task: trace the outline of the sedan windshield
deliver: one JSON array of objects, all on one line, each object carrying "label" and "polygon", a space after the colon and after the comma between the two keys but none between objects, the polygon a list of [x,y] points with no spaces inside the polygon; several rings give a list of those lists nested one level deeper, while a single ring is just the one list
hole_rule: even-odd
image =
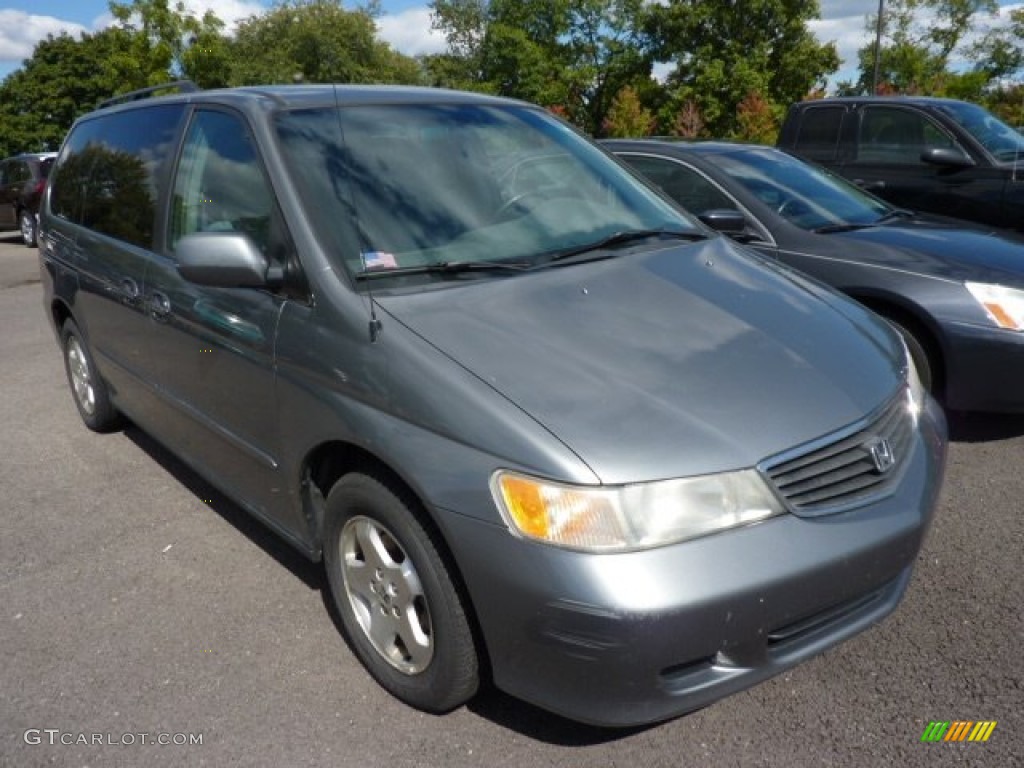
[{"label": "sedan windshield", "polygon": [[956,102],[944,103],[938,108],[959,124],[990,152],[997,161],[1012,161],[1024,155],[1024,135],[1001,121],[983,108],[973,104]]},{"label": "sedan windshield", "polygon": [[819,230],[855,226],[869,226],[890,217],[892,210],[889,206],[840,178],[777,150],[765,148],[724,153],[714,156],[718,166],[746,189],[788,221],[806,230]]},{"label": "sedan windshield", "polygon": [[524,106],[408,104],[355,106],[286,112],[277,117],[278,135],[304,204],[322,240],[350,275],[430,280],[502,277],[554,259],[557,255],[599,244],[622,232],[684,233],[701,231],[693,222],[647,189],[600,150],[544,111]]}]

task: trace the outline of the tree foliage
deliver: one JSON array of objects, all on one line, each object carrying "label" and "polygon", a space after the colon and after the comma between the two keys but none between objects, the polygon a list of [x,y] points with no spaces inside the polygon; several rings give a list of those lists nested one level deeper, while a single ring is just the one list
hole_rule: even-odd
[{"label": "tree foliage", "polygon": [[98,102],[120,91],[143,87],[149,84],[147,76],[132,54],[132,37],[120,28],[111,28],[77,39],[65,34],[48,37],[37,45],[33,55],[22,67],[9,75],[0,86],[0,157],[20,152],[54,150],[58,148],[68,128],[78,116],[94,108]]},{"label": "tree foliage", "polygon": [[266,13],[251,17],[239,25],[231,49],[230,81],[232,85],[303,82],[372,83],[417,83],[422,81],[421,69],[415,60],[398,53],[378,38],[373,12],[369,9],[346,11],[338,0],[285,0]]},{"label": "tree foliage", "polygon": [[650,11],[644,0],[433,0],[434,27],[443,32],[449,45],[445,55],[429,58],[427,65],[433,83],[474,89],[527,100],[549,107],[560,106],[568,117],[589,132],[600,134],[615,96],[626,86],[636,87],[650,76],[652,62],[643,23]]},{"label": "tree foliage", "polygon": [[694,3],[687,0],[669,0],[651,6],[650,35],[655,44],[655,57],[672,66],[666,82],[666,102],[661,114],[668,124],[675,119],[683,105],[689,102],[696,104],[709,135],[726,136],[737,132],[737,108],[748,95],[755,92],[779,109],[804,96],[838,68],[839,60],[834,44],[819,44],[806,24],[820,14],[817,0],[748,0],[732,3]]},{"label": "tree foliage", "polygon": [[654,115],[643,106],[636,90],[630,86],[624,86],[613,100],[603,127],[606,136],[616,138],[643,137],[649,135],[655,124]]}]

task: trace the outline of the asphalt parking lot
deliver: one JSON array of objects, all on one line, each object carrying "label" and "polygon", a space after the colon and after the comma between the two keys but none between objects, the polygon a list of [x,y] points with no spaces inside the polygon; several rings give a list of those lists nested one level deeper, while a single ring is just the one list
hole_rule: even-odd
[{"label": "asphalt parking lot", "polygon": [[[904,602],[888,621],[793,671],[691,715],[645,729],[606,731],[570,723],[490,690],[452,714],[437,718],[411,710],[388,696],[364,672],[343,642],[324,603],[322,575],[136,429],[105,436],[91,434],[80,422],[67,389],[59,352],[43,312],[36,254],[12,235],[0,238],[0,504],[4,516],[0,545],[0,766],[319,766],[458,767],[607,766],[1024,766],[1024,417],[961,416],[951,420],[953,440],[940,510]],[[985,743],[921,743],[929,721],[997,721]]]}]

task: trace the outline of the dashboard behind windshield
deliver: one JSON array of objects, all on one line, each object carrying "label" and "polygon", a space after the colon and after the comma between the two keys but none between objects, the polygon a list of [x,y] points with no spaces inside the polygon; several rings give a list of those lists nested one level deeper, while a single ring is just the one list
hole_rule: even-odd
[{"label": "dashboard behind windshield", "polygon": [[541,110],[517,106],[417,105],[372,105],[284,112],[277,119],[277,132],[301,197],[323,241],[350,274],[472,261],[539,262],[546,255],[592,242],[617,231],[660,228],[696,230],[696,226],[569,127]]}]

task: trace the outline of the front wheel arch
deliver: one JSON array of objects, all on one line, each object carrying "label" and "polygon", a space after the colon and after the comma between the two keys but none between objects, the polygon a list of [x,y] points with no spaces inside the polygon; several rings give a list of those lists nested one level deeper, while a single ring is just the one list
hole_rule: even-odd
[{"label": "front wheel arch", "polygon": [[935,397],[941,401],[944,397],[946,380],[946,364],[939,338],[927,322],[914,312],[902,306],[876,299],[855,297],[863,304],[890,323],[906,342],[925,387]]}]

